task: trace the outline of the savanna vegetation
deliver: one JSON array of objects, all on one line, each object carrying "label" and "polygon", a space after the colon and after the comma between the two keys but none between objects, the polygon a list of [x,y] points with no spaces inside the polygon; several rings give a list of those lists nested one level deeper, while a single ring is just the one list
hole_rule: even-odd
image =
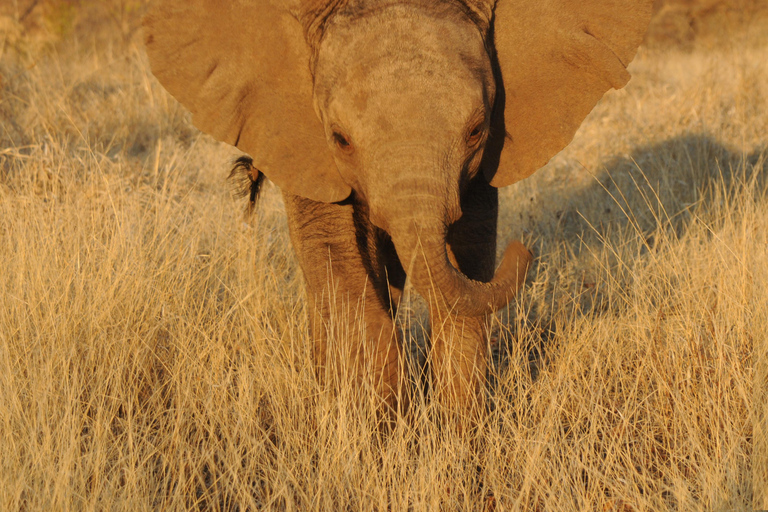
[{"label": "savanna vegetation", "polygon": [[625,89],[607,95],[587,119],[571,145],[534,176],[503,191],[499,246],[520,237],[537,255],[521,295],[494,319],[487,413],[473,431],[459,431],[435,414],[419,378],[424,362],[424,305],[412,295],[401,312],[416,391],[413,409],[386,434],[376,429],[372,401],[343,389],[331,394],[318,385],[309,360],[308,315],[301,277],[292,254],[278,191],[270,185],[250,217],[225,178],[237,152],[197,133],[186,113],[153,79],[142,49],[139,22],[143,1],[12,0],[0,6],[0,510],[596,510],[603,511],[768,509],[768,119],[768,25],[758,2],[661,2],[647,41],[630,68],[634,78]]}]

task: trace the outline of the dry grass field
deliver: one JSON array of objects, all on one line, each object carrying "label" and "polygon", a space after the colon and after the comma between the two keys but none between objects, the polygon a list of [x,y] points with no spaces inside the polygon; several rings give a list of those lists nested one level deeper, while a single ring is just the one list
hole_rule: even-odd
[{"label": "dry grass field", "polygon": [[[225,179],[236,152],[196,132],[182,108],[154,81],[130,17],[113,17],[102,31],[60,30],[45,42],[18,22],[21,1],[0,28],[0,510],[349,510],[724,511],[768,508],[768,110],[768,31],[759,22],[743,24],[725,37],[642,48],[631,68],[634,78],[624,90],[608,94],[588,118],[570,146],[533,177],[503,191],[499,244],[519,237],[537,253],[521,296],[495,317],[487,414],[474,431],[459,433],[450,422],[439,422],[419,387],[414,409],[385,436],[375,430],[368,398],[320,389],[309,362],[308,316],[302,281],[290,246],[279,192],[270,185],[251,219]],[[420,301],[412,299],[400,318],[414,354],[423,336]]]}]

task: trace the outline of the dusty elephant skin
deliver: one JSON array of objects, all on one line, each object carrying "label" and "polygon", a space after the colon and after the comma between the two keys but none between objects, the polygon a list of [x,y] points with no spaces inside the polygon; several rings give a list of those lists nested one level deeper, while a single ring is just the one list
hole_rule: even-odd
[{"label": "dusty elephant skin", "polygon": [[[430,304],[434,396],[457,408],[473,409],[485,372],[485,316],[509,302],[523,282],[531,255],[520,242],[511,243],[495,273],[497,190],[532,174],[569,143],[582,121],[607,90],[624,86],[629,79],[626,69],[642,39],[651,14],[652,0],[398,0],[158,0],[145,19],[145,40],[153,72],[167,90],[192,112],[195,126],[251,155],[254,166],[283,190],[294,247],[306,280],[311,305],[315,363],[320,370],[347,368],[355,381],[370,378],[383,401],[394,407],[400,394],[399,336],[392,320],[407,276]],[[342,363],[329,353],[328,340],[341,336],[353,340]],[[365,333],[355,332],[356,318],[340,313],[361,300]]]}]

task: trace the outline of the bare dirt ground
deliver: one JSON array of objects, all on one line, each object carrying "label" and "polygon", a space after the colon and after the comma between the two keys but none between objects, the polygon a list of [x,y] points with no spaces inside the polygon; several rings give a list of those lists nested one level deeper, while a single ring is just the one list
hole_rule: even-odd
[{"label": "bare dirt ground", "polygon": [[[768,508],[768,179],[768,33],[761,10],[732,2],[660,4],[646,44],[630,67],[634,78],[625,89],[608,94],[587,119],[572,144],[533,177],[503,191],[499,243],[521,237],[538,256],[519,299],[495,317],[488,414],[476,431],[460,433],[434,419],[434,405],[420,397],[411,414],[384,437],[375,432],[370,394],[327,393],[317,385],[310,363],[306,303],[277,190],[271,186],[248,221],[225,179],[235,151],[199,134],[181,107],[161,89],[148,70],[137,26],[143,2],[16,1],[0,12],[0,510],[572,510],[576,511],[745,510]],[[422,318],[415,298],[402,313],[412,347],[417,346]]]}]

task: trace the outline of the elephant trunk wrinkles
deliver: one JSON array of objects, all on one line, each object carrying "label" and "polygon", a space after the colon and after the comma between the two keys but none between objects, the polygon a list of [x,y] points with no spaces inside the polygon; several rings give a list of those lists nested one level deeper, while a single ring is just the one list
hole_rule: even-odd
[{"label": "elephant trunk wrinkles", "polygon": [[[532,254],[519,242],[512,242],[506,250],[501,264],[490,282],[482,282],[471,279],[454,267],[449,258],[446,242],[447,226],[445,219],[434,213],[441,211],[436,208],[430,209],[423,206],[408,215],[390,223],[390,231],[398,255],[417,291],[425,298],[435,295],[443,300],[446,307],[463,316],[475,317],[484,315],[504,307],[517,292],[524,279]],[[423,214],[427,210],[431,210],[430,214]]]}]

